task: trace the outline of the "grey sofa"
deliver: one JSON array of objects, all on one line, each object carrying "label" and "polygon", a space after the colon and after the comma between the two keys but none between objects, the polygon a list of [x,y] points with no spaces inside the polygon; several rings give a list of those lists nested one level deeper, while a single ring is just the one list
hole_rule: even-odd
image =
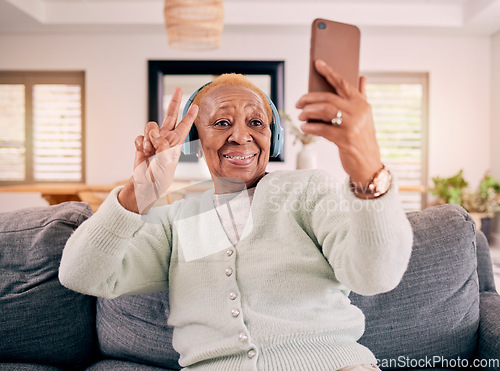
[{"label": "grey sofa", "polygon": [[[28,209],[0,214],[0,370],[140,370],[179,369],[178,356],[171,346],[172,329],[166,325],[168,314],[168,294],[164,292],[124,297],[113,300],[96,299],[70,291],[60,285],[57,276],[59,261],[65,242],[74,229],[93,213],[86,203],[69,202],[55,206]],[[408,215],[414,230],[414,245],[409,267],[400,285],[389,293],[365,297],[352,293],[349,298],[366,314],[366,331],[360,341],[374,352],[382,369],[442,370],[468,365],[470,369],[500,370],[500,296],[496,293],[487,241],[481,232],[477,232],[468,214],[457,205],[443,205]]]}]

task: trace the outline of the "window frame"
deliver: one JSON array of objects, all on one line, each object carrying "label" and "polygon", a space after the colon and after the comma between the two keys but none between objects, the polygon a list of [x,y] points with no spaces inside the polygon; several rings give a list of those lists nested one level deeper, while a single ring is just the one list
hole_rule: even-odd
[{"label": "window frame", "polygon": [[429,72],[413,72],[368,71],[362,73],[367,79],[367,84],[422,84],[422,126],[421,130],[422,140],[421,144],[422,158],[421,186],[423,187],[421,194],[421,211],[427,207],[427,195],[428,175],[429,171],[428,167],[429,151],[429,140],[428,136],[429,130]]},{"label": "window frame", "polygon": [[[284,80],[285,74],[284,70],[285,66],[285,61],[281,60],[256,60],[252,61],[246,60],[148,60],[148,121],[162,122],[163,77],[170,75],[219,75],[225,73],[232,72],[247,75],[270,75],[271,86],[270,98],[279,110],[285,108],[285,93]],[[198,162],[196,155],[186,155],[181,153],[179,162]],[[270,162],[285,162],[285,144],[283,150],[278,157],[270,157]]]},{"label": "window frame", "polygon": [[[52,183],[63,184],[81,184],[86,182],[86,157],[85,106],[85,71],[0,71],[0,84],[24,84],[25,88],[25,180],[0,180],[0,186],[35,184],[48,184]],[[65,84],[80,85],[81,121],[81,181],[52,180],[35,180],[34,175],[33,140],[33,86],[37,84],[52,84],[50,85]]]}]

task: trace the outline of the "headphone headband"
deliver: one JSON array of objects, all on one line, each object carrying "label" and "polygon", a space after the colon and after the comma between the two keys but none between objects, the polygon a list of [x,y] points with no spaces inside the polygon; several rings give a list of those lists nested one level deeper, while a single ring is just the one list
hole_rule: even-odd
[{"label": "headphone headband", "polygon": [[[264,93],[271,107],[273,117],[270,125],[271,133],[271,140],[270,157],[276,157],[283,151],[284,135],[284,131],[280,123],[280,119],[278,111],[271,99]],[[193,124],[182,146],[182,152],[187,155],[190,154],[196,154],[198,151],[198,143],[197,139],[199,139],[196,127]],[[212,82],[208,82],[200,87],[193,93],[192,93],[184,107],[182,116],[185,117],[194,99],[200,90]]]}]

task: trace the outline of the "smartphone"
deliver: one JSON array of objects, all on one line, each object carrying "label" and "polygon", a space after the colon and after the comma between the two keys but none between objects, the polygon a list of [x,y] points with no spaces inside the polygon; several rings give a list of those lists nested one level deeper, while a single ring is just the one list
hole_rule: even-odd
[{"label": "smartphone", "polygon": [[324,77],[317,72],[314,66],[314,61],[318,59],[324,60],[334,71],[338,73],[353,86],[358,87],[359,83],[359,66],[360,44],[360,30],[356,26],[348,24],[336,22],[324,19],[315,19],[312,24],[311,34],[310,55],[309,86],[309,92],[324,91],[336,93],[335,89],[328,83]]}]

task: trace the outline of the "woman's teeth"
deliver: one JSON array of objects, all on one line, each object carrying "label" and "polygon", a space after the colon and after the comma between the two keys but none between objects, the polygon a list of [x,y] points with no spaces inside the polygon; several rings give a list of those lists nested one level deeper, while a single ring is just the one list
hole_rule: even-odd
[{"label": "woman's teeth", "polygon": [[223,155],[224,157],[233,159],[237,159],[241,160],[250,158],[256,155],[257,154],[251,154],[253,155],[243,156],[237,156]]}]

